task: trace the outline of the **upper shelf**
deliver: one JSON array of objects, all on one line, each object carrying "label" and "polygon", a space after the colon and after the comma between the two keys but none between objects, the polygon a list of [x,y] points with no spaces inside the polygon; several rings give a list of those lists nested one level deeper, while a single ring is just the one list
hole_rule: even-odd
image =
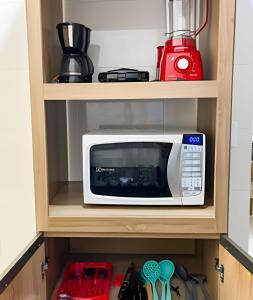
[{"label": "upper shelf", "polygon": [[135,100],[181,98],[218,98],[218,83],[215,79],[209,81],[186,81],[154,82],[132,83],[105,83],[63,84],[44,84],[44,99],[47,100],[127,100],[135,99]]}]

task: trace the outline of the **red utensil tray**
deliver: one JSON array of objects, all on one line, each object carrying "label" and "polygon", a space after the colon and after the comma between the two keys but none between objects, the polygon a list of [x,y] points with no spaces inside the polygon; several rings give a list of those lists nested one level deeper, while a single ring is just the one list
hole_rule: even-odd
[{"label": "red utensil tray", "polygon": [[57,293],[55,300],[65,299],[74,300],[108,300],[109,296],[110,282],[111,282],[112,266],[110,263],[104,262],[99,263],[93,262],[74,262],[69,264],[64,272],[63,279]]}]

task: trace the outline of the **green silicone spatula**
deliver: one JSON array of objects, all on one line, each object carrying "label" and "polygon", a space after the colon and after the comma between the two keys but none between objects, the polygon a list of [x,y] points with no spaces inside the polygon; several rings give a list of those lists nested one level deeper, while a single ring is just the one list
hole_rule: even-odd
[{"label": "green silicone spatula", "polygon": [[158,262],[154,261],[155,260],[152,260],[145,262],[142,269],[143,273],[143,274],[147,280],[148,281],[152,284],[153,296],[153,300],[159,300],[158,295],[156,288],[156,283],[159,278],[161,274],[161,270]]},{"label": "green silicone spatula", "polygon": [[[174,273],[175,269],[174,263],[172,261],[168,260],[164,260],[159,263],[159,264],[161,272],[160,276],[160,280],[162,284],[163,289],[162,292],[162,300],[171,300],[170,281]],[[165,296],[165,289],[167,286],[166,297]]]},{"label": "green silicone spatula", "polygon": [[162,293],[161,300],[166,300],[166,287],[167,281],[165,279],[160,276],[159,280],[160,280],[162,287]]}]

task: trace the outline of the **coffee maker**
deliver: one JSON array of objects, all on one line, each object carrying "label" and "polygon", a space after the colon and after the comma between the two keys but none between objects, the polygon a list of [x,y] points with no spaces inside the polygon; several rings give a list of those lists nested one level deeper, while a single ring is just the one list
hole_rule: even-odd
[{"label": "coffee maker", "polygon": [[90,43],[90,35],[91,29],[81,24],[68,22],[64,22],[66,23],[61,23],[56,26],[63,53],[60,73],[57,80],[61,83],[75,83],[92,82],[92,76],[94,72],[93,64],[87,53],[88,48]]}]

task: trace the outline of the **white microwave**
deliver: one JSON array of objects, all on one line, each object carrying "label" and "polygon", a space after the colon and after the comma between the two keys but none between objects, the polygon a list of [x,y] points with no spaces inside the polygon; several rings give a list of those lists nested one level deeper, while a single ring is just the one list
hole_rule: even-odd
[{"label": "white microwave", "polygon": [[186,133],[182,132],[178,133],[157,133],[130,132],[122,131],[100,131],[88,133],[82,136],[83,154],[83,183],[84,203],[89,204],[114,205],[204,205],[205,183],[205,134],[194,132]]}]

